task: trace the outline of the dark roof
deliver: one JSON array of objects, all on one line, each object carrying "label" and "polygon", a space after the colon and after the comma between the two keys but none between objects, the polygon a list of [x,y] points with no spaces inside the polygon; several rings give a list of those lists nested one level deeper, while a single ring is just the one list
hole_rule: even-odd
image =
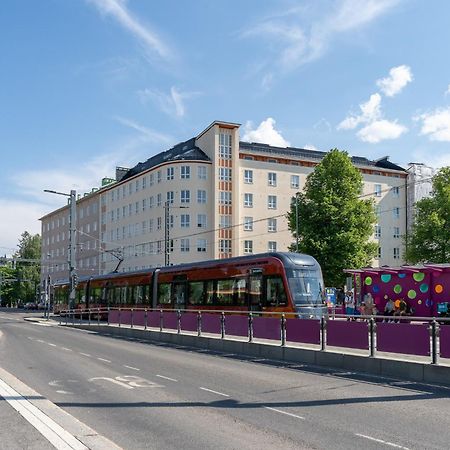
[{"label": "dark roof", "polygon": [[[317,160],[318,163],[326,156],[327,152],[323,151],[306,149],[291,147],[277,147],[262,143],[251,143],[240,141],[240,151],[253,151],[257,152],[270,153],[274,155],[274,157],[278,155]],[[356,156],[351,156],[352,164],[359,165],[372,166],[387,169],[405,171],[405,169],[395,164],[388,161],[388,157],[384,157],[378,160],[373,161],[364,157]]]},{"label": "dark roof", "polygon": [[180,143],[168,150],[160,153],[150,158],[144,162],[139,163],[128,171],[123,177],[121,181],[125,180],[151,168],[159,165],[165,162],[183,160],[199,160],[210,161],[210,159],[200,148],[195,145],[195,137]]}]

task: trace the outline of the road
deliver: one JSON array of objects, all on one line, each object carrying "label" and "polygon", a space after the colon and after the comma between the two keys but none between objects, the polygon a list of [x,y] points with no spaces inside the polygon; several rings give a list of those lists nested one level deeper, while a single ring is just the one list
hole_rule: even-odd
[{"label": "road", "polygon": [[[121,339],[54,325],[49,326],[23,321],[24,313],[11,313],[1,310],[0,315],[0,366],[47,399],[122,448],[135,449],[340,449],[362,448],[444,449],[450,446],[450,389],[322,369],[304,365],[292,365],[274,361],[253,359],[231,354],[222,354],[163,344]],[[0,438],[9,431],[0,428]]]}]

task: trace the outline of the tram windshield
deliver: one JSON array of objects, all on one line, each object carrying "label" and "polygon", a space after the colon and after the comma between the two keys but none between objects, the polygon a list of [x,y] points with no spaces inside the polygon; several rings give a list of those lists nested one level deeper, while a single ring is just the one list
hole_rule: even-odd
[{"label": "tram windshield", "polygon": [[322,278],[320,271],[316,269],[311,270],[305,269],[288,269],[287,274],[288,280],[292,296],[295,306],[299,307],[311,305],[320,305],[324,303],[323,285]]}]

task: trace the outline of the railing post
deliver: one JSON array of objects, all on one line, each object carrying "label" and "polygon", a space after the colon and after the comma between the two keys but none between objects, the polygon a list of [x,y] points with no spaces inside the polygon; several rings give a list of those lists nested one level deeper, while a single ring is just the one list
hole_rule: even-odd
[{"label": "railing post", "polygon": [[178,308],[177,313],[177,333],[180,334],[181,334],[181,312]]},{"label": "railing post", "polygon": [[326,351],[326,329],[327,325],[326,318],[322,316],[320,320],[320,324],[321,346],[321,351]]},{"label": "railing post", "polygon": [[133,328],[134,311],[134,310],[135,309],[131,308],[131,326],[129,327]]},{"label": "railing post", "polygon": [[286,344],[286,320],[284,312],[281,316],[280,326],[281,328],[281,346],[283,346],[283,348]]},{"label": "railing post", "polygon": [[108,305],[107,310],[107,323],[108,327],[110,325],[109,318],[110,307]]},{"label": "railing post", "polygon": [[253,342],[253,316],[251,312],[249,313],[248,330],[248,342]]},{"label": "railing post", "polygon": [[119,306],[118,313],[118,326],[121,327],[121,309]]},{"label": "railing post", "polygon": [[88,324],[90,327],[91,323],[91,311],[89,308],[88,313]]},{"label": "railing post", "polygon": [[72,325],[74,325],[74,319],[75,321],[74,313],[74,312],[75,311],[71,310],[72,318]]},{"label": "railing post", "polygon": [[148,313],[147,309],[145,309],[144,314],[144,329],[147,330],[148,322]]},{"label": "railing post", "polygon": [[429,329],[431,337],[431,364],[435,365],[438,364],[438,352],[437,345],[439,333],[439,326],[434,317],[430,325]]},{"label": "railing post", "polygon": [[59,315],[59,325],[62,326],[62,321],[61,312]]},{"label": "railing post", "polygon": [[160,313],[160,332],[162,332],[163,328],[163,311],[161,308]]},{"label": "railing post", "polygon": [[225,314],[222,310],[221,317],[221,339],[224,339],[225,337]]},{"label": "railing post", "polygon": [[202,330],[202,320],[201,311],[198,311],[197,322],[197,334],[200,338]]},{"label": "railing post", "polygon": [[369,356],[374,358],[375,354],[375,341],[376,325],[375,320],[372,316],[369,320],[368,324],[369,338],[369,349],[370,353]]},{"label": "railing post", "polygon": [[100,308],[98,308],[97,323],[98,327],[100,324]]}]

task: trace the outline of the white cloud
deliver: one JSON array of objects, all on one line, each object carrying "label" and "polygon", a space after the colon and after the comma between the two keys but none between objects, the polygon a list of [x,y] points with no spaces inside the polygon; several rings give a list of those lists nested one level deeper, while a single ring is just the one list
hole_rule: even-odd
[{"label": "white cloud", "polygon": [[383,140],[390,140],[399,138],[401,135],[407,131],[406,127],[400,124],[395,121],[381,120],[376,121],[372,122],[360,130],[356,135],[364,142],[377,143]]},{"label": "white cloud", "polygon": [[305,8],[294,8],[282,14],[277,13],[252,27],[247,27],[245,31],[241,33],[241,37],[255,37],[269,40],[272,51],[277,55],[269,57],[264,66],[278,66],[283,70],[290,70],[319,58],[325,54],[330,44],[336,40],[337,35],[359,29],[371,23],[393,8],[400,0],[340,0],[335,2],[333,8],[326,8],[327,11],[333,10],[328,14],[323,16],[321,6],[312,6],[309,10]]},{"label": "white cloud", "polygon": [[302,147],[303,149],[314,150],[318,150],[317,147],[313,146],[315,145],[309,144],[307,144]]},{"label": "white cloud", "polygon": [[130,119],[124,118],[116,115],[115,119],[120,123],[125,126],[135,130],[142,134],[143,136],[147,137],[149,141],[154,142],[160,142],[164,144],[171,144],[174,140],[172,136],[166,135],[144,126]]},{"label": "white cloud", "polygon": [[391,97],[399,93],[407,84],[413,80],[413,76],[410,67],[405,65],[401,65],[396,67],[391,68],[389,72],[389,76],[378,80],[375,82],[380,89],[386,96]]},{"label": "white cloud", "polygon": [[252,142],[266,143],[267,144],[280,147],[286,147],[290,146],[290,143],[282,137],[281,133],[275,129],[275,120],[269,117],[265,120],[261,122],[259,126],[255,129],[253,129],[253,125],[250,121],[246,123],[245,128],[245,133],[242,139],[245,141]]},{"label": "white cloud", "polygon": [[450,142],[450,107],[445,108],[438,108],[432,112],[423,114],[414,118],[414,120],[422,122],[420,134],[428,136],[430,140],[435,141],[439,141]]},{"label": "white cloud", "polygon": [[186,111],[185,100],[192,98],[201,94],[198,92],[182,92],[175,87],[171,87],[170,93],[166,94],[158,90],[145,89],[137,92],[142,102],[145,103],[150,99],[160,107],[162,111],[169,115],[176,117],[183,117]]},{"label": "white cloud", "polygon": [[142,25],[139,20],[131,14],[126,5],[126,0],[86,0],[90,3],[94,4],[100,12],[102,14],[112,16],[119,24],[130,32],[143,43],[146,49],[158,54],[162,59],[169,60],[173,57],[172,52],[159,36],[147,26]]},{"label": "white cloud", "polygon": [[368,101],[359,105],[361,113],[356,115],[352,114],[339,123],[337,127],[338,130],[345,130],[354,129],[362,123],[369,123],[375,121],[381,117],[381,98],[380,94],[376,93],[371,95]]}]

